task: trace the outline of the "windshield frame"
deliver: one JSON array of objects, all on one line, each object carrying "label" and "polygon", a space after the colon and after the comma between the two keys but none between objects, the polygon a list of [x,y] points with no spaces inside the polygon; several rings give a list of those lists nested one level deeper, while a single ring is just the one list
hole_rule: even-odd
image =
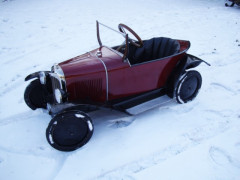
[{"label": "windshield frame", "polygon": [[[121,32],[114,29],[106,25],[101,23],[98,21],[96,21],[97,38],[97,39],[101,50],[101,46],[102,48],[103,46],[100,36],[99,25],[101,25],[121,35],[124,37],[125,41],[122,41],[124,42],[120,45],[118,46],[124,46],[125,43],[125,52],[123,54],[122,59],[124,62],[126,58],[128,53],[128,34],[126,33]],[[121,53],[122,54],[121,52],[117,51],[117,53]],[[115,51],[115,50],[110,47],[108,48],[110,48]],[[108,47],[107,45],[106,47]]]}]

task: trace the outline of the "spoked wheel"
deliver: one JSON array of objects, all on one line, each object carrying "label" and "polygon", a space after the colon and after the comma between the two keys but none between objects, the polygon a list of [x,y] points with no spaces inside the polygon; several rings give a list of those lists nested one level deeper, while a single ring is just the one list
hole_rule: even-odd
[{"label": "spoked wheel", "polygon": [[176,99],[178,103],[183,104],[181,103],[186,103],[189,101],[193,100],[197,95],[201,86],[202,82],[202,78],[199,72],[194,70],[193,70],[186,72],[181,78],[178,83],[175,92]]},{"label": "spoked wheel", "polygon": [[47,90],[43,87],[45,86],[40,83],[39,79],[37,79],[33,81],[26,87],[24,94],[24,99],[27,105],[33,110],[37,109],[38,108],[42,108],[46,109],[47,105],[46,98],[48,94]]},{"label": "spoked wheel", "polygon": [[48,127],[46,130],[46,136],[47,140],[52,147],[58,150],[63,151],[72,151],[77,149],[81,147],[87,143],[90,139],[93,133],[93,125],[90,117],[86,114],[80,111],[74,110],[70,110],[72,111],[67,111],[59,114],[54,117],[50,122]]}]

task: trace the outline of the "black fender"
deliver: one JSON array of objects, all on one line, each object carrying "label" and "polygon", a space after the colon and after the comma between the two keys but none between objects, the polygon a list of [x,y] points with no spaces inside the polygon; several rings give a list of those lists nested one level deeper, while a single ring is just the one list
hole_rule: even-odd
[{"label": "black fender", "polygon": [[[25,79],[25,81],[28,81],[32,79],[37,79],[41,85],[42,90],[45,92],[45,101],[47,101],[49,103],[53,103],[54,101],[52,89],[52,85],[49,75],[50,71],[37,71],[39,72],[35,72],[28,75]],[[46,79],[44,84],[41,83],[40,77],[40,73],[44,73],[46,78]],[[34,81],[36,80],[34,80],[30,82],[30,84]],[[26,99],[25,100],[26,102]]]},{"label": "black fender", "polygon": [[173,98],[174,96],[174,91],[176,87],[178,80],[182,75],[183,74],[184,74],[186,70],[197,67],[198,66],[202,63],[204,63],[210,66],[210,64],[203,60],[197,57],[190,54],[185,54],[185,55],[177,64],[170,76],[167,82],[166,87],[166,92],[169,97]]},{"label": "black fender", "polygon": [[42,72],[43,72],[47,75],[51,72],[49,71],[37,71],[39,72],[35,72],[28,75],[25,79],[25,81],[27,81],[31,79],[38,78],[39,80],[39,73]]},{"label": "black fender", "polygon": [[184,66],[183,70],[194,68],[201,64],[202,63],[204,63],[208,65],[209,67],[210,65],[210,64],[203,60],[197,57],[190,54],[186,54],[187,62],[186,60],[185,67]]}]

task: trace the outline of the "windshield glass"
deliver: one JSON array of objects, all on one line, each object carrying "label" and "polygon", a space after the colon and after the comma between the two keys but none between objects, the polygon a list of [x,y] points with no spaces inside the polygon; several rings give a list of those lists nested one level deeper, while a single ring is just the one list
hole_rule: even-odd
[{"label": "windshield glass", "polygon": [[126,37],[126,35],[122,33],[117,30],[113,29],[112,28],[105,25],[99,22],[97,22],[98,29],[99,35],[99,43],[100,47],[102,45],[109,47],[113,47],[118,46],[124,43],[125,43]]}]

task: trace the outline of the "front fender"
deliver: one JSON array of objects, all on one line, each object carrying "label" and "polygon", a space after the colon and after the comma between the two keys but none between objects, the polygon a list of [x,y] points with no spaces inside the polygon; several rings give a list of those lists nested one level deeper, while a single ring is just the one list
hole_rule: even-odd
[{"label": "front fender", "polygon": [[44,72],[46,75],[51,72],[49,71],[37,71],[39,72],[32,73],[28,75],[25,79],[25,81],[27,81],[34,78],[40,78],[40,77],[39,73]]}]

